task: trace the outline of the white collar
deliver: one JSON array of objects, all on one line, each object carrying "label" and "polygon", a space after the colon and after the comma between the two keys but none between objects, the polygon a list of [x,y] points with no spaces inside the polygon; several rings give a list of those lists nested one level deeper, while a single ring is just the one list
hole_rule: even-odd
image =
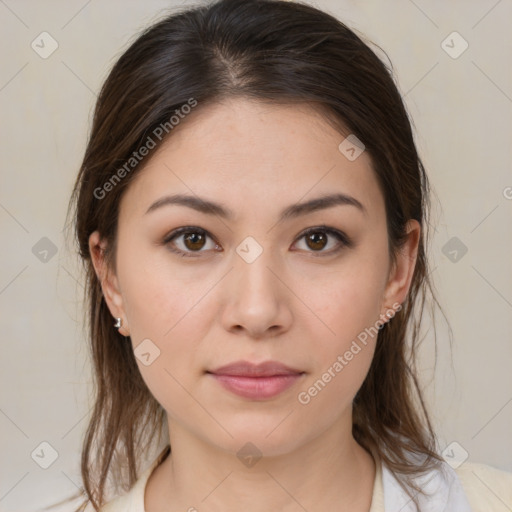
[{"label": "white collar", "polygon": [[[440,469],[434,469],[421,476],[414,479],[415,483],[430,496],[418,494],[419,510],[423,512],[472,512],[472,511],[457,474],[448,463],[443,462]],[[384,512],[417,512],[414,502],[401,486],[391,471],[390,471],[382,461],[382,481],[384,497]]]}]

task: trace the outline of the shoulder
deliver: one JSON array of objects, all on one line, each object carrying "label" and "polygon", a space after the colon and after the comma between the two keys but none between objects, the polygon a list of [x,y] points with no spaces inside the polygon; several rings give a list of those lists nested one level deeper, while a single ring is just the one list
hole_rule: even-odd
[{"label": "shoulder", "polygon": [[[455,469],[447,461],[443,461],[434,468],[418,476],[413,479],[416,486],[424,491],[418,498],[420,510],[431,512],[470,512],[512,512],[512,473],[484,464],[467,462]],[[393,473],[383,464],[384,506],[381,511],[389,512],[393,511],[410,512],[417,509],[412,503],[410,496],[398,483]]]},{"label": "shoulder", "polygon": [[110,501],[104,505],[100,508],[100,512],[127,512],[131,510],[131,506],[130,504],[132,500],[132,496],[131,497],[130,493],[120,496]]},{"label": "shoulder", "polygon": [[129,491],[123,495],[116,497],[102,506],[98,512],[144,512],[144,494],[145,488],[149,475],[153,468],[151,467],[146,470],[139,478]]},{"label": "shoulder", "polygon": [[466,462],[459,467],[455,471],[461,483],[468,500],[474,512],[495,512],[508,511],[512,509],[512,473],[498,469],[487,464]]},{"label": "shoulder", "polygon": [[144,512],[144,506],[145,488],[151,474],[157,466],[163,462],[170,452],[170,445],[167,445],[139,477],[133,486],[126,494],[117,497],[100,507],[100,512]]}]

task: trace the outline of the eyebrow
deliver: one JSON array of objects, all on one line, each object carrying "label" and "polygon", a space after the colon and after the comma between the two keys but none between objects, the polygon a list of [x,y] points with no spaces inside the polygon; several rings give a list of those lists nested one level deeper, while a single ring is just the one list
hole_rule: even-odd
[{"label": "eyebrow", "polygon": [[[368,214],[362,203],[353,197],[342,193],[336,193],[319,197],[306,202],[293,204],[281,211],[279,219],[281,221],[296,217],[324,209],[340,205],[347,205],[354,206],[364,214]],[[145,213],[146,214],[168,205],[182,205],[196,210],[202,213],[219,216],[226,219],[234,219],[234,212],[221,204],[200,197],[181,194],[177,194],[163,197],[151,204]]]}]

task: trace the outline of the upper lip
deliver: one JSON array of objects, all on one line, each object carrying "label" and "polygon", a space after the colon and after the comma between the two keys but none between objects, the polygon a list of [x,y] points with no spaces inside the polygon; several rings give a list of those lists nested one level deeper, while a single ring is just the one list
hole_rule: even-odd
[{"label": "upper lip", "polygon": [[263,377],[283,375],[299,374],[304,372],[285,365],[277,361],[268,361],[256,364],[246,361],[238,361],[222,366],[214,370],[207,372],[220,375],[245,376],[252,377]]}]

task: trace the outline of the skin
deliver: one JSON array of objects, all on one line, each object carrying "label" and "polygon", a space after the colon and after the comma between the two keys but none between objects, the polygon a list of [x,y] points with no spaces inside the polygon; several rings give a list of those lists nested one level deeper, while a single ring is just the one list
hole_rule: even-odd
[{"label": "skin", "polygon": [[[190,510],[264,512],[271,510],[311,512],[329,509],[367,512],[370,507],[376,468],[372,456],[353,439],[351,404],[369,369],[377,339],[376,335],[306,406],[297,400],[298,393],[307,390],[349,347],[358,334],[373,325],[395,304],[402,304],[408,293],[416,259],[420,225],[412,219],[408,225],[409,236],[394,268],[389,258],[384,200],[366,151],[351,162],[337,149],[344,137],[310,106],[277,106],[240,98],[206,106],[190,114],[155,153],[121,198],[116,259],[117,273],[108,270],[101,254],[105,243],[95,231],[89,241],[93,262],[112,316],[124,320],[120,333],[130,336],[134,349],[148,337],[161,353],[148,367],[136,359],[143,379],[167,413],[172,454],[152,473],[145,491],[146,512]],[[250,401],[226,390],[204,372],[240,359],[256,362],[275,360],[306,372],[295,385],[274,398]],[[147,208],[161,196],[178,193],[195,195],[222,203],[236,214],[231,221],[180,205],[167,205],[145,215]],[[350,205],[339,205],[279,222],[278,215],[284,207],[335,192],[348,194],[364,204],[365,213]],[[346,248],[330,233],[324,245],[311,243],[300,233],[321,223],[344,232],[354,243]],[[187,242],[182,234],[166,246],[162,241],[174,228],[194,225],[208,232],[204,244]],[[264,251],[256,260],[248,264],[235,250],[248,235],[254,238]],[[249,441],[261,451],[263,457],[249,468],[235,455]],[[170,244],[193,255],[182,258],[169,250]]]}]

